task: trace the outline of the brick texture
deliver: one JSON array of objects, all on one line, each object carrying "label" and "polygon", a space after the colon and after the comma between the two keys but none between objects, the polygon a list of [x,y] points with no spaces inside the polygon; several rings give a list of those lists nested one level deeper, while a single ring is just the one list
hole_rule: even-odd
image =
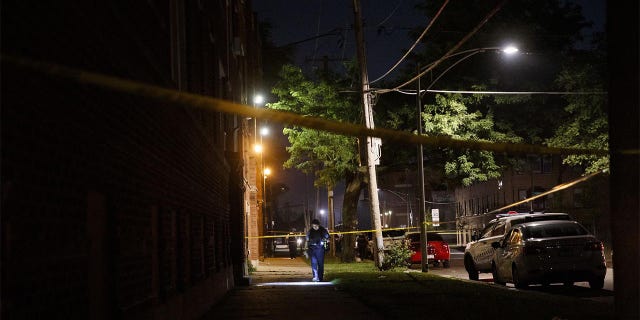
[{"label": "brick texture", "polygon": [[[232,214],[243,214],[243,197],[231,193],[243,192],[237,172],[230,164],[229,156],[243,150],[227,150],[225,138],[230,123],[237,122],[233,115],[196,111],[64,81],[33,73],[2,63],[2,317],[9,319],[63,318],[68,319],[161,319],[196,318],[234,285],[234,269],[241,268],[242,254],[232,254],[231,230],[243,230],[242,219],[232,219]],[[246,88],[231,86],[249,75],[240,67],[248,57],[227,55],[227,31],[214,29],[222,16],[243,24],[253,16],[242,1],[215,1],[200,9],[195,1],[145,2],[120,7],[116,4],[86,4],[80,1],[53,5],[25,1],[3,7],[3,51],[9,54],[52,62],[199,93],[240,100]],[[184,43],[176,45],[171,32],[176,28],[185,32]],[[176,61],[171,59],[172,45],[182,57]],[[174,71],[183,67],[181,81]],[[244,40],[250,35],[236,34]],[[221,64],[227,71],[218,70]]]}]

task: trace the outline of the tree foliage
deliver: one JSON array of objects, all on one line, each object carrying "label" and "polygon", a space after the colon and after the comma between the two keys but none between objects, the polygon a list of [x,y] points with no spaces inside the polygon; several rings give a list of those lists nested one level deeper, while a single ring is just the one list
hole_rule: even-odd
[{"label": "tree foliage", "polygon": [[[589,149],[608,150],[608,130],[607,94],[590,94],[588,95],[569,95],[565,97],[567,103],[564,109],[566,113],[554,136],[546,140],[548,146]],[[604,92],[603,75],[599,73],[595,66],[589,64],[577,66],[568,66],[558,75],[557,83],[567,91],[596,92]],[[586,173],[591,173],[609,169],[609,157],[592,155],[570,155],[563,158],[563,163],[584,168]]]},{"label": "tree foliage", "polygon": [[[333,186],[345,176],[345,172],[351,172],[357,170],[357,143],[356,138],[295,126],[287,126],[283,132],[288,138],[290,145],[287,149],[290,158],[284,163],[284,167],[296,168],[306,173],[315,173],[315,186]],[[357,108],[354,103],[339,93],[338,82],[334,81],[318,80],[314,81],[306,78],[300,68],[285,64],[280,73],[280,82],[273,88],[272,93],[277,97],[278,101],[268,105],[269,108],[292,112],[307,116],[321,117],[326,119],[340,121],[351,121],[357,117]]]},{"label": "tree foliage", "polygon": [[[441,135],[461,140],[468,140],[494,142],[518,142],[522,140],[518,137],[510,134],[497,131],[494,125],[493,116],[490,112],[484,115],[479,111],[469,111],[464,100],[460,95],[437,95],[435,104],[426,105],[422,114],[424,125],[424,133],[428,135]],[[468,186],[477,181],[485,181],[489,179],[499,177],[501,173],[501,166],[496,160],[492,152],[485,151],[459,150],[441,148],[437,150],[446,156],[442,168],[448,177],[457,181],[464,186]]]}]

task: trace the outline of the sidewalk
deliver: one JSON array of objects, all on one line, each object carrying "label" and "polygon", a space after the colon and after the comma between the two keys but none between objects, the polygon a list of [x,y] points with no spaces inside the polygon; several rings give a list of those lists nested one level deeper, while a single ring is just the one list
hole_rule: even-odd
[{"label": "sidewalk", "polygon": [[311,268],[305,263],[304,258],[298,257],[297,259],[281,258],[266,258],[251,276],[251,285],[246,287],[236,287],[201,319],[273,319],[302,318],[306,320],[323,319],[366,319],[370,320],[383,319],[382,317],[345,292],[340,291],[330,282],[310,283],[311,273]]}]

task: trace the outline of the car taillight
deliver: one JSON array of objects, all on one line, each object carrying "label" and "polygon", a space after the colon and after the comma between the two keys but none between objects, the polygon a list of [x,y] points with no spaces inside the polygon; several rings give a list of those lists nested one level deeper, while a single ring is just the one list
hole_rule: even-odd
[{"label": "car taillight", "polygon": [[524,255],[537,255],[542,254],[546,252],[546,250],[544,247],[536,245],[528,245],[523,248],[523,251]]},{"label": "car taillight", "polygon": [[594,241],[596,242],[590,242],[585,245],[585,250],[590,251],[603,251],[604,249],[602,242],[598,241]]}]

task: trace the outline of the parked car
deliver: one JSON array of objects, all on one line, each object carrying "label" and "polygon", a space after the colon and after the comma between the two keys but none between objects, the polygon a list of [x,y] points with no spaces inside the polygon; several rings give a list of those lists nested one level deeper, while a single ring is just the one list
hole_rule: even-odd
[{"label": "parked car", "polygon": [[551,220],[573,220],[567,213],[515,213],[513,214],[500,214],[494,219],[490,221],[480,234],[480,238],[467,244],[465,249],[464,260],[464,264],[470,280],[479,280],[479,273],[487,273],[491,272],[491,262],[495,250],[491,245],[492,242],[497,241],[504,235],[506,231],[518,224],[527,222]]},{"label": "parked car", "polygon": [[507,281],[513,283],[516,288],[523,288],[531,284],[547,284],[559,282],[569,286],[575,282],[588,281],[591,288],[598,289],[603,288],[606,271],[606,264],[603,243],[592,235],[582,225],[575,221],[540,221],[520,224],[509,230],[501,240],[491,243],[495,251],[492,261],[492,270],[495,283],[504,285]]},{"label": "parked car", "polygon": [[[427,262],[432,264],[435,267],[442,263],[443,267],[448,268],[450,267],[450,250],[447,242],[442,237],[439,233],[429,232],[427,234]],[[421,256],[420,236],[420,232],[410,232],[405,235],[406,242],[408,242],[409,246],[413,253],[410,259],[410,263],[421,263],[422,255]]]}]

